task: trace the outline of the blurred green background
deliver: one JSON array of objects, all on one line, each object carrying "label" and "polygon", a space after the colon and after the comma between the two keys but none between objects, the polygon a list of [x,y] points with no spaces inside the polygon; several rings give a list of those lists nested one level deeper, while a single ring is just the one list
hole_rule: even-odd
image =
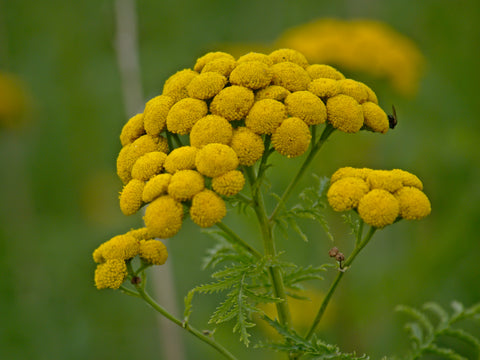
[{"label": "blurred green background", "polygon": [[[333,300],[334,311],[329,328],[320,333],[328,341],[339,344],[345,351],[367,352],[374,360],[383,355],[405,352],[406,336],[401,329],[406,319],[393,312],[397,303],[419,306],[430,299],[447,306],[454,298],[469,306],[480,301],[480,191],[479,108],[480,2],[472,0],[447,1],[381,0],[361,1],[256,1],[194,0],[158,1],[145,0],[137,2],[141,74],[145,101],[161,92],[164,80],[176,71],[193,65],[196,58],[220,44],[253,43],[271,44],[286,29],[321,17],[366,18],[383,21],[416,42],[428,62],[417,96],[409,99],[399,95],[385,83],[362,74],[343,73],[375,88],[384,110],[395,104],[400,124],[384,136],[366,133],[351,135],[335,133],[322,151],[312,171],[328,177],[338,167],[350,165],[377,168],[403,168],[419,176],[432,203],[432,215],[419,222],[401,222],[378,233],[356,262]],[[121,82],[115,54],[115,16],[114,1],[0,0],[0,70],[16,73],[25,83],[33,102],[29,120],[19,129],[0,129],[0,359],[174,359],[174,355],[165,355],[165,334],[161,334],[154,312],[138,300],[113,291],[99,291],[94,288],[92,250],[107,239],[141,224],[141,216],[123,217],[117,205],[121,185],[115,174],[115,160],[120,147],[118,136],[126,119],[121,90]],[[183,295],[197,283],[208,281],[208,271],[200,271],[203,253],[215,243],[187,221],[181,232],[168,245],[179,310],[183,309]],[[326,252],[332,245],[322,233],[307,244],[295,236],[279,245],[289,260],[318,264],[330,261]],[[187,333],[179,333],[185,359],[215,359],[219,356]],[[199,308],[191,319],[200,328],[206,328],[207,311],[214,308],[213,298],[196,297]],[[225,221],[253,240],[258,228],[251,218],[240,223],[232,210]],[[272,175],[273,190],[279,192],[287,180],[283,175],[296,161],[285,163],[278,157]],[[336,214],[329,213],[340,246],[347,252],[351,247],[348,230]],[[244,358],[274,358],[261,351],[232,344],[232,351]],[[234,343],[228,327],[216,335],[222,341]],[[334,272],[326,274],[327,280],[315,286],[325,291]],[[303,223],[311,234],[318,234],[318,224]],[[310,185],[311,178],[301,184]]]}]

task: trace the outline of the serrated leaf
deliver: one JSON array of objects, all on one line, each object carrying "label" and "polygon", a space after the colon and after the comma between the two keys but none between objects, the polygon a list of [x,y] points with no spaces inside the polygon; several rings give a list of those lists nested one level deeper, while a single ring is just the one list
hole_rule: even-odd
[{"label": "serrated leaf", "polygon": [[402,305],[398,305],[395,310],[401,312],[405,313],[409,315],[419,322],[418,323],[423,327],[423,328],[426,332],[424,341],[429,340],[433,337],[434,329],[434,327],[426,315],[422,312],[414,308],[408,306]]},{"label": "serrated leaf", "polygon": [[440,356],[446,359],[453,360],[468,360],[468,359],[460,355],[451,349],[441,348],[433,344],[432,345],[425,349],[424,348],[424,353],[428,353]]},{"label": "serrated leaf", "polygon": [[437,328],[441,328],[447,326],[449,321],[449,315],[439,304],[432,302],[428,302],[423,305],[423,309],[431,312],[437,316],[439,320],[439,325],[438,323]]},{"label": "serrated leaf", "polygon": [[468,332],[462,329],[454,329],[448,328],[450,329],[446,329],[439,334],[444,335],[445,335],[456,338],[465,342],[469,344],[474,347],[477,351],[479,354],[480,352],[480,341],[474,336]]}]

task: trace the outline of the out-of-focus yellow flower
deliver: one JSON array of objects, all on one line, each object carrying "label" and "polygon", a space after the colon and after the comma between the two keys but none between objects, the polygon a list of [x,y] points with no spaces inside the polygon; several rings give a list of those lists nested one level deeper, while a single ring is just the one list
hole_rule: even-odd
[{"label": "out-of-focus yellow flower", "polygon": [[13,129],[21,128],[25,124],[31,105],[31,100],[26,87],[19,77],[13,74],[0,71],[0,128]]},{"label": "out-of-focus yellow flower", "polygon": [[361,104],[363,112],[364,120],[364,124],[370,129],[375,132],[386,133],[389,128],[389,122],[387,114],[376,104],[374,102],[368,101]]},{"label": "out-of-focus yellow flower", "polygon": [[154,265],[163,265],[166,261],[168,257],[168,252],[166,247],[161,241],[157,240],[140,240],[140,250],[139,255],[142,260],[147,263]]},{"label": "out-of-focus yellow flower", "polygon": [[203,190],[205,186],[205,181],[203,176],[198,172],[194,170],[180,170],[175,173],[171,178],[170,182],[168,186],[168,194],[178,201],[183,201],[191,199],[193,196]]},{"label": "out-of-focus yellow flower", "polygon": [[359,215],[365,223],[378,228],[382,228],[393,223],[397,218],[399,214],[399,201],[389,192],[382,189],[374,189],[360,199],[358,210]]},{"label": "out-of-focus yellow flower", "polygon": [[273,65],[273,60],[267,55],[262,53],[256,52],[250,52],[244,55],[243,55],[238,58],[237,63],[241,63],[251,61],[257,61],[262,62],[269,66]]},{"label": "out-of-focus yellow flower", "polygon": [[125,261],[117,259],[113,259],[101,264],[98,264],[95,271],[95,275],[94,279],[97,289],[104,289],[106,288],[117,289],[121,286],[125,279],[128,273]]},{"label": "out-of-focus yellow flower", "polygon": [[173,175],[165,173],[166,174],[160,174],[155,176],[148,181],[145,185],[142,195],[142,200],[146,203],[153,201],[156,198],[167,193],[169,184],[172,176]]},{"label": "out-of-focus yellow flower", "polygon": [[361,198],[369,192],[369,187],[365,181],[357,177],[344,177],[339,180],[331,184],[327,194],[328,201],[333,210],[340,212],[353,209],[357,207]]},{"label": "out-of-focus yellow flower", "polygon": [[202,100],[187,97],[179,101],[173,105],[168,114],[166,120],[168,131],[183,135],[188,134],[196,121],[208,114],[208,108],[206,103]]},{"label": "out-of-focus yellow flower", "polygon": [[210,105],[210,110],[212,114],[218,115],[223,117],[230,121],[243,119],[254,103],[254,95],[252,90],[242,86],[233,85],[225,88],[216,95]]},{"label": "out-of-focus yellow flower", "polygon": [[186,88],[193,78],[199,75],[197,72],[190,69],[185,69],[180,71],[179,71],[166,80],[164,85],[162,94],[171,97],[175,103],[182,99],[187,97],[188,95]]},{"label": "out-of-focus yellow flower", "polygon": [[232,137],[233,129],[228,120],[221,116],[215,115],[207,115],[196,122],[190,133],[190,143],[192,147],[201,148],[210,143],[230,144]]},{"label": "out-of-focus yellow flower", "polygon": [[394,194],[397,199],[399,203],[400,209],[400,216],[403,218],[408,220],[421,219],[425,217],[430,214],[431,210],[431,206],[430,202],[428,198],[422,191],[415,187],[405,186],[400,189]]},{"label": "out-of-focus yellow flower", "polygon": [[272,84],[282,86],[290,91],[297,91],[306,90],[311,80],[310,77],[304,68],[294,63],[290,62],[281,62],[272,66],[271,69],[273,73]]},{"label": "out-of-focus yellow flower", "polygon": [[270,69],[270,67],[263,62],[259,61],[240,62],[235,69],[231,72],[229,80],[232,84],[249,88],[254,90],[262,88],[270,84],[272,77],[272,72]]},{"label": "out-of-focus yellow flower", "polygon": [[212,187],[214,191],[221,195],[228,196],[232,196],[236,194],[241,191],[245,183],[244,175],[240,171],[236,170],[232,170],[222,175],[212,178]]},{"label": "out-of-focus yellow flower", "polygon": [[195,195],[192,200],[192,205],[190,209],[190,216],[193,222],[203,228],[210,227],[221,221],[226,214],[226,208],[225,203],[221,197],[211,190],[206,189]]},{"label": "out-of-focus yellow flower", "polygon": [[206,63],[204,67],[202,68],[201,73],[210,72],[215,72],[227,77],[235,67],[237,63],[233,58],[225,57],[220,57],[222,58],[215,59]]},{"label": "out-of-focus yellow flower", "polygon": [[186,87],[189,97],[204,100],[212,98],[220,92],[224,87],[227,82],[227,78],[219,73],[215,72],[204,72],[198,76],[193,79]]},{"label": "out-of-focus yellow flower", "polygon": [[164,129],[166,125],[166,118],[168,113],[170,109],[173,105],[174,101],[171,97],[164,95],[160,95],[153,98],[146,103],[144,111],[143,126],[147,134],[154,136],[158,136]]},{"label": "out-of-focus yellow flower", "polygon": [[163,165],[167,156],[164,152],[154,151],[145,154],[138,158],[132,168],[132,172],[131,174],[133,179],[137,179],[145,181],[148,180],[155,175],[160,173],[163,169]]},{"label": "out-of-focus yellow flower", "polygon": [[311,137],[310,131],[307,124],[299,118],[295,117],[289,117],[283,121],[281,125],[277,129],[272,136],[272,143],[276,151],[285,156],[290,158],[300,156],[307,150],[310,143]]},{"label": "out-of-focus yellow flower", "polygon": [[197,60],[194,66],[194,70],[197,72],[201,72],[206,64],[207,64],[218,59],[222,59],[224,58],[229,59],[235,61],[234,57],[232,55],[225,52],[218,51],[216,52],[210,52],[197,59]]},{"label": "out-of-focus yellow flower", "polygon": [[152,237],[156,237],[164,239],[172,237],[181,229],[183,218],[183,208],[180,202],[177,201],[172,197],[168,195],[164,195],[159,197],[150,203],[147,208],[143,219],[147,228]]},{"label": "out-of-focus yellow flower", "polygon": [[167,156],[165,160],[164,166],[165,170],[171,174],[174,174],[176,171],[194,169],[195,167],[195,160],[198,150],[196,147],[188,146],[182,146],[171,151]]},{"label": "out-of-focus yellow flower", "polygon": [[346,95],[340,94],[328,99],[326,105],[328,122],[335,128],[347,133],[355,133],[359,131],[363,125],[363,113],[362,108],[358,102],[353,98]]},{"label": "out-of-focus yellow flower", "polygon": [[238,167],[239,163],[238,158],[234,150],[230,147],[223,144],[208,144],[198,151],[195,162],[197,170],[202,174],[209,177],[214,177],[219,176],[229,171],[234,170]]},{"label": "out-of-focus yellow flower", "polygon": [[252,166],[256,161],[262,157],[264,150],[264,143],[260,135],[255,133],[247,127],[237,127],[233,132],[232,140],[230,145],[237,155],[240,165]]},{"label": "out-of-focus yellow flower", "polygon": [[120,209],[124,215],[132,215],[136,213],[140,209],[142,205],[142,196],[145,184],[145,182],[141,180],[136,179],[132,179],[124,186],[121,192],[120,197]]},{"label": "out-of-focus yellow flower", "polygon": [[274,51],[269,54],[269,58],[272,60],[273,64],[276,64],[284,62],[289,62],[294,63],[304,68],[308,67],[308,62],[305,56],[301,53],[291,48],[285,48],[279,49]]},{"label": "out-of-focus yellow flower", "polygon": [[132,116],[123,127],[120,136],[120,140],[123,147],[131,143],[137,139],[141,136],[145,134],[144,123],[144,117],[143,113]]},{"label": "out-of-focus yellow flower", "polygon": [[283,102],[285,99],[290,93],[290,91],[281,86],[277,85],[270,85],[256,92],[255,96],[255,100],[258,101],[265,99],[271,99]]},{"label": "out-of-focus yellow flower", "polygon": [[285,105],[279,101],[271,99],[264,99],[255,102],[245,119],[245,125],[257,134],[272,134],[287,116]]},{"label": "out-of-focus yellow flower", "polygon": [[306,70],[311,79],[313,80],[321,78],[326,78],[330,79],[337,80],[345,79],[345,76],[343,74],[333,67],[329,65],[323,64],[312,64],[306,68]]},{"label": "out-of-focus yellow flower", "polygon": [[93,258],[96,263],[103,263],[109,260],[117,259],[122,261],[130,259],[134,257],[139,253],[140,249],[140,244],[138,239],[133,236],[129,234],[124,234],[122,235],[118,235],[105,242],[98,247],[93,253]]},{"label": "out-of-focus yellow flower", "polygon": [[288,114],[293,117],[297,117],[303,120],[308,125],[315,125],[323,123],[326,121],[327,114],[325,105],[319,97],[308,91],[298,91],[288,95],[285,101],[286,109]]}]

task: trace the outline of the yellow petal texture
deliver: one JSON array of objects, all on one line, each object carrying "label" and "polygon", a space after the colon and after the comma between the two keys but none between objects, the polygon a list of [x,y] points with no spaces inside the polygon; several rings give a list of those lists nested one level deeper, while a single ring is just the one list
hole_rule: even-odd
[{"label": "yellow petal texture", "polygon": [[419,190],[423,190],[423,184],[421,180],[415,175],[407,171],[399,169],[395,169],[391,171],[395,176],[399,178],[402,183],[403,186],[409,186],[418,188]]},{"label": "yellow petal texture", "polygon": [[277,152],[290,158],[302,155],[308,148],[311,138],[309,127],[299,118],[291,117],[286,119],[285,119],[272,136],[272,144]]},{"label": "yellow petal texture", "polygon": [[145,134],[144,123],[144,117],[143,113],[132,116],[123,127],[120,136],[120,140],[123,147],[131,143],[141,136]]},{"label": "yellow petal texture", "polygon": [[142,198],[143,202],[148,203],[160,196],[167,194],[168,188],[172,175],[166,173],[157,175],[152,178],[146,183],[142,194]]},{"label": "yellow petal texture", "polygon": [[257,134],[270,134],[274,132],[281,123],[287,116],[285,105],[278,101],[271,99],[264,99],[256,102],[255,103],[249,112],[245,120],[245,125]]},{"label": "yellow petal texture", "polygon": [[363,112],[364,120],[364,124],[372,130],[376,132],[385,133],[389,130],[389,122],[387,114],[376,104],[370,101],[368,101],[361,104]]},{"label": "yellow petal texture", "polygon": [[327,98],[335,96],[339,94],[338,81],[328,78],[319,78],[312,81],[308,86],[308,91],[309,91],[319,97],[323,98]]},{"label": "yellow petal texture", "polygon": [[363,113],[362,108],[358,102],[353,98],[346,95],[340,94],[328,99],[326,104],[327,110],[327,118],[334,128],[347,133],[355,133],[359,131],[363,124]]},{"label": "yellow petal texture", "polygon": [[399,190],[394,194],[399,203],[400,209],[400,216],[403,218],[408,220],[421,219],[425,217],[430,214],[431,210],[431,206],[430,202],[428,198],[422,191],[415,187],[406,186]]},{"label": "yellow petal texture", "polygon": [[399,201],[389,192],[382,189],[374,189],[361,198],[358,207],[358,213],[364,222],[370,225],[378,228],[382,228],[393,223],[399,215]]},{"label": "yellow petal texture", "polygon": [[236,194],[241,191],[245,183],[244,175],[239,170],[233,170],[212,179],[212,187],[214,191],[221,195],[228,196],[232,196]]},{"label": "yellow petal texture", "polygon": [[145,184],[145,182],[141,180],[136,179],[132,179],[124,186],[121,192],[120,197],[120,209],[124,215],[132,215],[136,213],[140,209],[142,205],[142,196]]},{"label": "yellow petal texture", "polygon": [[344,177],[331,185],[327,193],[327,198],[330,205],[335,211],[345,211],[353,209],[357,207],[361,198],[368,193],[370,189],[365,181],[357,177]]},{"label": "yellow petal texture", "polygon": [[232,55],[225,52],[218,51],[216,52],[210,52],[197,59],[195,64],[194,66],[194,70],[198,72],[202,71],[205,65],[212,61],[223,58],[229,59],[235,61],[234,57]]},{"label": "yellow petal texture", "polygon": [[254,52],[250,52],[246,54],[241,56],[237,59],[237,63],[241,63],[251,61],[259,61],[264,63],[269,66],[273,65],[273,60],[267,55],[262,53]]},{"label": "yellow petal texture", "polygon": [[124,281],[128,273],[125,261],[116,259],[114,259],[98,265],[97,266],[94,277],[95,285],[98,289],[112,288],[110,289],[118,289]]},{"label": "yellow petal texture", "polygon": [[345,79],[337,81],[337,84],[339,89],[339,93],[342,94],[347,95],[354,98],[360,104],[367,101],[369,97],[367,90],[364,84],[359,82],[352,79]]},{"label": "yellow petal texture", "polygon": [[272,72],[270,69],[270,67],[263,62],[257,61],[249,61],[247,62],[243,62],[238,64],[236,68],[232,71],[229,78],[231,83],[235,85],[243,86],[252,89],[259,89],[264,87],[268,85],[272,79]]},{"label": "yellow petal texture", "polygon": [[400,178],[390,171],[386,170],[374,170],[369,173],[366,180],[368,184],[371,189],[383,189],[388,191],[392,193],[400,189],[403,185]]},{"label": "yellow petal texture", "polygon": [[205,181],[203,176],[198,172],[194,170],[180,170],[175,173],[171,178],[170,182],[168,186],[168,194],[178,201],[183,201],[191,199],[194,195],[203,190],[205,186]]},{"label": "yellow petal texture", "polygon": [[206,72],[202,73],[193,79],[188,85],[186,89],[188,94],[191,98],[195,98],[203,100],[209,99],[213,97],[221,91],[224,87],[227,82],[227,78],[219,73],[215,72]]},{"label": "yellow petal texture", "polygon": [[282,86],[276,85],[271,85],[257,91],[255,95],[255,100],[258,101],[264,99],[272,99],[283,102],[285,99],[290,93],[291,92]]},{"label": "yellow petal texture", "polygon": [[207,115],[196,122],[190,133],[190,145],[199,149],[208,144],[213,143],[229,144],[231,142],[233,131],[232,127],[228,120],[221,116],[215,115]]},{"label": "yellow petal texture", "polygon": [[239,161],[235,151],[229,146],[222,144],[209,144],[198,151],[195,162],[197,170],[202,174],[209,177],[214,177],[219,176],[229,171],[234,170],[238,167]]},{"label": "yellow petal texture", "polygon": [[184,135],[189,133],[194,124],[201,118],[207,115],[208,109],[207,104],[202,100],[190,98],[185,98],[174,104],[167,115],[167,127],[170,132]]},{"label": "yellow petal texture", "polygon": [[273,73],[272,82],[273,85],[277,85],[285,87],[288,91],[297,91],[306,90],[311,80],[308,74],[305,69],[298,65],[294,63],[290,62],[280,62],[280,63],[273,65],[271,69]]},{"label": "yellow petal texture", "polygon": [[340,168],[332,174],[330,181],[331,184],[343,178],[348,177],[357,177],[363,180],[366,180],[369,174],[374,170],[366,168],[341,167],[343,168]]},{"label": "yellow petal texture", "polygon": [[158,136],[164,129],[166,125],[166,118],[168,113],[170,109],[173,105],[174,101],[171,97],[164,95],[160,95],[153,98],[146,103],[144,111],[144,126],[146,133],[152,136]]},{"label": "yellow petal texture", "polygon": [[230,145],[237,155],[240,165],[252,166],[257,160],[261,158],[264,152],[264,143],[261,136],[255,133],[247,127],[237,127],[233,132],[232,140]]},{"label": "yellow petal texture", "polygon": [[95,262],[100,263],[113,259],[126,260],[130,259],[134,257],[139,253],[140,249],[139,240],[133,236],[129,234],[125,234],[121,235],[118,235],[103,243],[94,251],[93,256]]},{"label": "yellow petal texture", "polygon": [[140,240],[140,256],[143,261],[150,264],[157,265],[163,265],[166,261],[168,257],[168,252],[166,247],[160,240]]},{"label": "yellow petal texture", "polygon": [[165,161],[164,166],[165,170],[173,175],[177,171],[182,170],[195,169],[195,160],[198,150],[197,148],[190,146],[183,146],[173,150],[173,151],[169,153]]},{"label": "yellow petal texture", "polygon": [[159,197],[149,204],[145,212],[144,221],[150,234],[154,237],[165,239],[174,236],[181,229],[183,217],[183,208],[180,202],[176,201],[173,197],[167,195]]},{"label": "yellow petal texture", "polygon": [[345,76],[343,74],[333,67],[328,65],[322,64],[312,64],[306,68],[306,70],[312,80],[322,78],[326,78],[330,79],[337,80],[345,79]]},{"label": "yellow petal texture", "polygon": [[132,178],[145,181],[149,179],[163,170],[163,165],[167,156],[164,152],[154,151],[145,154],[138,158],[132,168]]},{"label": "yellow petal texture", "polygon": [[253,91],[245,87],[233,85],[222,90],[215,96],[210,105],[210,110],[212,114],[218,115],[223,117],[230,121],[243,119],[251,108],[254,102],[254,96]]},{"label": "yellow petal texture", "polygon": [[175,103],[182,99],[187,97],[188,95],[186,88],[193,78],[199,75],[197,72],[190,69],[185,69],[176,73],[166,80],[164,85],[162,94],[171,97]]},{"label": "yellow petal texture", "polygon": [[224,76],[229,76],[231,72],[235,67],[237,63],[233,58],[225,57],[220,57],[222,58],[215,59],[205,64],[206,65],[202,68],[201,73],[210,72],[215,72],[220,74]]},{"label": "yellow petal texture", "polygon": [[138,240],[147,240],[152,238],[148,232],[148,228],[144,227],[137,229],[133,229],[127,232],[125,235],[129,235],[132,236]]},{"label": "yellow petal texture", "polygon": [[210,227],[221,221],[226,214],[226,208],[225,203],[221,197],[211,190],[205,189],[205,190],[195,195],[192,200],[192,205],[190,209],[190,216],[193,222],[203,228]]},{"label": "yellow petal texture", "polygon": [[288,114],[293,117],[297,117],[303,120],[308,125],[315,125],[323,123],[326,121],[327,114],[325,105],[319,97],[308,91],[298,91],[288,95],[285,101],[286,109]]},{"label": "yellow petal texture", "polygon": [[284,62],[289,62],[294,63],[304,68],[308,67],[308,62],[306,58],[303,54],[298,51],[293,49],[284,48],[276,50],[269,54],[269,58],[272,60],[273,64]]}]

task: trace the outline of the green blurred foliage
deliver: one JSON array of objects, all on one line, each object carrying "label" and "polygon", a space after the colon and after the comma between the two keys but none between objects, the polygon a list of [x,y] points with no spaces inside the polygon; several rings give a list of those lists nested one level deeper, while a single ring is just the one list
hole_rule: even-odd
[{"label": "green blurred foliage", "polygon": [[[196,57],[222,43],[273,42],[285,29],[320,17],[369,18],[384,21],[417,42],[428,63],[417,97],[410,99],[401,98],[384,83],[360,74],[345,74],[372,86],[385,110],[395,103],[400,125],[384,136],[364,133],[356,135],[335,133],[321,152],[312,172],[328,176],[339,166],[365,166],[375,168],[402,168],[419,175],[432,202],[432,215],[420,222],[401,222],[378,233],[355,264],[333,300],[338,314],[332,329],[321,334],[327,340],[338,344],[346,351],[368,352],[373,358],[405,351],[404,319],[392,311],[397,303],[418,306],[429,299],[445,304],[456,298],[468,306],[480,300],[479,278],[480,156],[477,137],[480,133],[478,101],[480,34],[480,2],[472,1],[325,1],[303,0],[296,1],[146,0],[138,2],[140,57],[144,92],[147,99],[160,93],[165,79],[177,70],[193,66]],[[28,127],[18,130],[0,130],[0,310],[0,359],[103,359],[162,358],[162,346],[154,312],[137,300],[112,291],[97,291],[93,285],[92,250],[107,238],[141,224],[141,216],[126,218],[118,209],[117,198],[121,185],[115,174],[115,159],[120,147],[118,136],[126,118],[123,111],[120,80],[113,43],[115,30],[113,1],[1,0],[0,5],[0,69],[16,73],[27,83],[34,102],[33,118]],[[170,261],[173,265],[179,307],[186,292],[197,283],[208,281],[208,272],[199,271],[202,253],[215,243],[189,222],[169,244]],[[319,264],[329,261],[326,251],[333,245],[318,230],[318,225],[303,222],[310,234],[318,234],[306,244],[295,234],[278,245],[292,261]],[[272,191],[279,193],[289,180],[283,176],[301,160],[285,162],[277,156],[271,173]],[[181,335],[189,359],[215,359],[217,355],[186,333]],[[232,210],[226,222],[252,241],[258,230],[252,217],[240,220]],[[347,227],[330,211],[339,247],[347,253],[352,246]],[[233,353],[261,358],[262,351],[246,351],[232,341],[228,329],[217,333],[218,340],[232,343]],[[201,328],[206,327],[207,312],[195,311],[192,320]],[[203,309],[214,309],[213,298],[200,297],[193,302]],[[326,291],[331,272],[325,281],[317,286]],[[307,177],[301,185],[311,185],[312,179]]]}]

